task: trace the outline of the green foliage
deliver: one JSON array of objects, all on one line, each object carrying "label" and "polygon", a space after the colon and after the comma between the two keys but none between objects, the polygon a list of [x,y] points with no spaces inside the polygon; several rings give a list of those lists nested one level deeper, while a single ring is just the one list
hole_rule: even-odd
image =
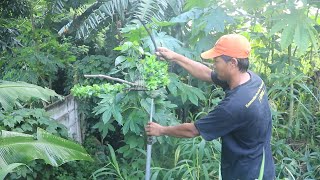
[{"label": "green foliage", "polygon": [[[125,165],[120,164],[119,158],[117,158],[116,153],[113,148],[112,146],[108,145],[108,150],[110,155],[107,158],[106,164],[104,167],[100,168],[94,172],[93,173],[92,175],[93,179],[102,179],[106,178],[121,179],[131,179],[136,180],[140,179],[144,177],[143,171],[137,169],[136,163],[135,165],[131,164],[131,167],[129,164]],[[141,162],[140,165],[142,165]]]},{"label": "green foliage", "polygon": [[196,26],[203,28],[204,33],[207,34],[212,31],[219,32],[224,32],[224,29],[226,25],[225,22],[229,24],[234,23],[233,18],[232,18],[226,14],[222,8],[218,7],[212,7],[214,8],[205,9],[204,13],[202,18],[200,18],[195,21],[196,25]]},{"label": "green foliage", "polygon": [[181,82],[176,74],[170,74],[171,83],[168,85],[168,89],[173,96],[180,96],[182,101],[182,103],[184,103],[188,100],[195,105],[198,106],[199,104],[198,105],[199,100],[203,100],[204,102],[205,98],[204,93],[199,89],[195,87],[193,87],[182,82]]},{"label": "green foliage", "polygon": [[[49,30],[33,30],[31,22],[25,22],[26,25],[22,28],[20,30],[21,35],[17,38],[24,47],[13,47],[17,45],[10,45],[10,53],[4,53],[4,57],[0,65],[3,70],[0,74],[3,80],[16,81],[23,81],[44,86],[51,87],[54,81],[58,79],[56,75],[60,69],[64,69],[66,65],[76,60],[76,56],[74,56],[71,50],[71,44],[67,42],[63,43],[59,43],[57,39],[56,35],[52,34]],[[18,20],[11,22],[10,26],[16,27],[19,23],[23,22]]]},{"label": "green foliage", "polygon": [[187,11],[177,16],[172,18],[170,21],[176,23],[185,23],[191,20],[194,20],[198,18],[202,15],[203,12],[204,11],[198,8],[194,8],[192,9]]},{"label": "green foliage", "polygon": [[71,8],[75,9],[79,8],[82,4],[88,1],[89,0],[80,0],[76,1],[70,0],[47,0],[47,1],[49,8],[50,12],[54,14],[61,13],[63,13],[65,9]]},{"label": "green foliage", "polygon": [[50,118],[48,114],[42,109],[29,109],[24,108],[16,110],[3,112],[0,113],[0,127],[3,129],[18,132],[30,134],[35,134],[38,127],[39,127],[46,130],[47,132],[64,137],[67,137],[67,130],[65,126]]},{"label": "green foliage", "polygon": [[43,159],[47,163],[53,166],[58,166],[66,162],[76,160],[83,160],[92,161],[92,158],[86,153],[85,149],[78,144],[61,138],[53,135],[39,128],[38,127],[36,139],[31,135],[20,133],[8,131],[1,131],[1,139],[0,143],[1,151],[1,156],[0,165],[1,169],[0,174],[7,173],[11,171],[4,172],[5,168],[7,171],[8,165],[15,163],[26,163],[32,160],[37,159]]},{"label": "green foliage", "polygon": [[[115,19],[119,19],[117,25],[121,25],[120,26],[131,23],[139,24],[138,18],[146,22],[151,22],[151,19],[154,18],[161,20],[165,17],[166,10],[170,10],[169,7],[171,6],[175,7],[175,3],[165,0],[158,1],[150,0],[137,1],[119,0],[114,0],[101,3],[94,3],[87,9],[87,13],[82,13],[77,19],[73,19],[68,23],[61,28],[59,32],[60,35],[64,34],[68,32],[76,31],[76,38],[88,38],[91,32],[93,32],[99,29],[104,25],[107,20],[112,21]],[[179,1],[177,2],[181,3],[184,1]]]},{"label": "green foliage", "polygon": [[19,34],[18,30],[17,29],[13,29],[5,27],[1,27],[0,25],[0,41],[1,45],[0,48],[0,52],[4,51],[8,50],[6,51],[12,52],[12,48],[14,47],[21,46],[21,44],[17,37]]},{"label": "green foliage", "polygon": [[298,10],[296,9],[292,9],[290,14],[282,14],[277,17],[274,17],[275,21],[276,21],[271,30],[270,29],[270,34],[272,35],[281,30],[283,30],[281,34],[281,39],[280,43],[282,49],[287,49],[290,44],[294,42],[302,53],[306,52],[306,51],[310,44],[311,44],[315,47],[314,48],[318,49],[318,43],[316,39],[317,38],[316,36],[317,32],[314,27],[314,23],[309,17],[305,15],[305,9]]},{"label": "green foliage", "polygon": [[112,69],[113,61],[114,61],[111,57],[107,57],[102,55],[93,55],[89,56],[86,56],[82,59],[75,62],[69,71],[73,76],[69,81],[70,84],[77,84],[75,83],[84,84],[101,84],[102,82],[101,80],[97,79],[86,79],[85,80],[84,75],[89,74],[109,74],[111,69]]},{"label": "green foliage", "polygon": [[[156,42],[157,44],[171,49],[174,50],[179,50],[181,48],[182,44],[182,42],[181,42],[175,38],[169,35],[164,32],[160,32],[158,33],[154,33],[154,37],[157,41]],[[154,46],[149,36],[146,37],[142,39],[143,43],[143,45],[145,48],[149,48],[150,52],[154,53]]]},{"label": "green foliage", "polygon": [[[45,53],[40,52],[38,53],[34,52],[34,47],[25,47],[27,48],[22,48],[18,50],[19,52],[14,51],[19,54],[18,57],[11,61],[12,57],[8,56],[5,57],[5,62],[2,66],[4,70],[1,74],[1,76],[4,80],[13,81],[23,81],[34,84],[38,84],[44,86],[51,86],[50,82],[51,82],[57,79],[53,75],[58,72],[58,68],[64,67],[61,63],[53,61],[52,56]],[[45,70],[48,69],[48,71]]]},{"label": "green foliage", "polygon": [[197,8],[193,8],[171,19],[171,22],[181,23],[185,23],[191,21],[189,20],[193,20],[195,24],[196,25],[191,27],[195,28],[194,30],[197,36],[200,31],[204,31],[205,35],[212,31],[219,32],[224,32],[224,31],[226,24],[224,23],[230,24],[234,23],[234,19],[226,14],[225,10],[222,8],[217,6],[213,6],[208,8],[203,9]]},{"label": "green foliage", "polygon": [[[174,162],[174,167],[172,168],[164,169],[164,173],[159,173],[162,174],[164,179],[182,179],[190,177],[193,179],[217,179],[219,172],[219,167],[218,167],[220,159],[219,156],[211,156],[220,151],[221,144],[217,141],[210,142],[206,142],[202,139],[196,138],[192,140],[181,140],[178,145],[175,151]],[[212,161],[218,162],[213,164]]]},{"label": "green foliage", "polygon": [[9,173],[13,172],[17,167],[25,165],[26,164],[20,163],[14,163],[10,164],[2,168],[1,167],[0,174],[0,179],[4,179],[7,175]]},{"label": "green foliage", "polygon": [[143,78],[145,82],[146,86],[148,90],[153,90],[158,89],[158,88],[167,86],[170,82],[168,75],[168,67],[167,63],[159,61],[160,60],[156,59],[156,56],[145,56],[147,57],[140,62],[143,64]]},{"label": "green foliage", "polygon": [[[59,34],[62,34],[69,31],[76,31],[76,38],[87,38],[93,30],[97,29],[99,25],[103,23],[107,18],[112,18],[115,13],[118,13],[123,14],[128,5],[129,2],[126,0],[113,0],[115,1],[110,1],[104,2],[100,4],[95,3],[91,5],[91,8],[88,8],[90,13],[82,23],[81,20],[76,19],[71,21],[60,29]],[[76,23],[81,23],[80,27],[74,27]],[[77,20],[79,21],[81,22],[77,22]]]},{"label": "green foliage", "polygon": [[[79,110],[82,120],[82,128],[88,137],[85,147],[95,158],[97,163],[84,162],[78,163],[67,163],[58,168],[52,168],[36,160],[26,164],[33,170],[32,174],[25,166],[20,167],[18,173],[10,173],[10,179],[90,179],[90,174],[94,172],[91,178],[102,179],[108,178],[139,179],[144,178],[145,164],[145,141],[144,126],[149,118],[151,97],[155,100],[155,112],[153,120],[163,125],[172,125],[183,122],[192,122],[205,115],[217,105],[225,95],[221,89],[198,82],[174,63],[169,63],[163,66],[153,57],[154,47],[146,31],[141,25],[137,18],[141,18],[151,31],[158,46],[164,46],[200,62],[199,54],[210,48],[221,35],[229,33],[239,33],[245,35],[251,42],[250,68],[259,73],[266,83],[272,108],[273,122],[272,148],[276,166],[277,179],[320,179],[319,146],[320,142],[319,105],[319,62],[319,3],[314,1],[288,1],[278,0],[268,1],[258,0],[218,1],[214,0],[160,1],[147,0],[141,1],[114,0],[106,1],[42,0],[28,3],[30,7],[18,5],[27,1],[4,1],[0,6],[0,27],[1,73],[1,79],[27,81],[39,85],[57,88],[58,84],[66,93],[73,87],[72,91],[79,99]],[[219,179],[220,141],[205,142],[199,138],[184,140],[165,137],[156,138],[152,156],[152,179]],[[34,133],[37,126],[45,128],[50,132],[65,136],[67,131],[48,118],[44,111],[39,109],[27,110],[20,110],[1,112],[1,128],[23,132]],[[133,91],[134,89],[106,83],[97,78],[85,79],[84,74],[104,74],[142,85],[147,85],[152,91]],[[26,107],[36,107],[40,105],[32,99],[20,105]],[[151,76],[147,73],[160,73]],[[61,36],[56,38],[57,30]],[[168,84],[160,83],[170,80]]]},{"label": "green foliage", "polygon": [[[129,178],[130,176],[125,175],[127,174],[122,174],[120,169],[119,164],[116,157],[115,152],[112,146],[108,145],[109,150],[110,154],[109,158],[108,156],[108,161],[109,163],[104,167],[99,169],[93,173],[93,179],[95,179],[95,180],[99,177],[103,176],[104,177],[112,177],[117,179],[121,179],[123,180]],[[110,166],[111,168],[107,167]]]},{"label": "green foliage", "polygon": [[27,0],[2,0],[0,3],[0,17],[3,18],[13,18],[24,17],[28,17],[31,13],[31,3]]},{"label": "green foliage", "polygon": [[[105,163],[107,159],[107,153],[108,148],[103,145],[93,135],[89,135],[85,137],[82,145],[94,160],[95,161],[73,161],[65,163],[58,167],[54,167],[46,165],[41,164],[37,161],[37,168],[33,168],[34,173],[38,179],[46,179],[69,180],[85,180],[90,179],[93,172],[102,167]],[[38,168],[42,166],[42,169]],[[43,174],[42,171],[46,171]]]},{"label": "green foliage", "polygon": [[11,110],[13,109],[15,105],[17,105],[21,106],[21,105],[18,101],[18,99],[22,101],[27,101],[32,98],[40,99],[47,102],[49,101],[50,97],[57,97],[62,98],[52,90],[31,84],[30,84],[23,82],[18,82],[0,81],[0,101],[1,105],[4,110]]},{"label": "green foliage", "polygon": [[114,85],[107,83],[99,85],[95,84],[91,86],[89,85],[85,86],[75,85],[71,90],[72,95],[76,97],[85,97],[83,98],[95,96],[97,97],[101,95],[102,94],[109,94],[109,93],[113,94],[119,92],[121,92],[126,86],[122,84],[112,84]]},{"label": "green foliage", "polygon": [[187,0],[184,5],[184,10],[189,10],[195,7],[200,8],[204,8],[208,7],[208,1],[204,0]]}]

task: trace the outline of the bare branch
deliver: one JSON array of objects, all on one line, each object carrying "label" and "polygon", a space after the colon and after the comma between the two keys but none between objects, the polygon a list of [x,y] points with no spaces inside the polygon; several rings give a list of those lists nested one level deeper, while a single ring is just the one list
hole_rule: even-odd
[{"label": "bare branch", "polygon": [[116,81],[127,84],[133,86],[138,86],[136,83],[130,82],[122,79],[116,78],[109,76],[100,74],[98,75],[84,75],[84,77],[89,78],[102,78],[110,80]]}]

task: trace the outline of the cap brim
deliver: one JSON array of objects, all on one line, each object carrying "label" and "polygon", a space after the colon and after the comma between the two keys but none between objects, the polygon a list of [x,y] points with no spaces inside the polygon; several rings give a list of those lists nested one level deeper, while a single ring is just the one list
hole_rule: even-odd
[{"label": "cap brim", "polygon": [[202,53],[201,54],[201,58],[204,59],[211,59],[222,55],[222,54],[217,52],[214,48],[211,49]]}]

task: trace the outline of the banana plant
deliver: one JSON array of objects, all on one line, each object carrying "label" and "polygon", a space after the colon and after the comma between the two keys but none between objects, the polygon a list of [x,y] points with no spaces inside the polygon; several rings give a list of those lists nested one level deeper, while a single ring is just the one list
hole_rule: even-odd
[{"label": "banana plant", "polygon": [[1,106],[5,111],[13,109],[15,105],[21,106],[21,105],[18,100],[24,101],[28,101],[32,98],[40,99],[46,102],[48,102],[49,101],[51,97],[55,97],[62,98],[62,97],[52,90],[47,88],[43,88],[39,86],[23,82],[16,82],[4,81],[0,80],[0,102]]},{"label": "banana plant", "polygon": [[[110,23],[117,19],[117,27],[124,27],[125,24],[134,23],[138,23],[138,18],[145,22],[150,22],[154,19],[161,20],[166,16],[166,12],[169,8],[170,12],[177,7],[183,5],[183,0],[176,1],[162,0],[122,0],[110,0],[108,1],[97,1],[91,4],[82,14],[71,20],[67,24],[62,27],[58,33],[60,35],[69,33],[76,32],[76,37],[80,39],[83,38],[88,38],[91,32],[99,30],[104,24],[108,19]],[[58,8],[63,10],[64,4],[61,0],[56,0],[60,2]]]},{"label": "banana plant", "polygon": [[[54,166],[58,166],[69,161],[78,160],[83,160],[92,161],[92,158],[90,157],[82,146],[72,141],[55,136],[39,128],[38,127],[36,137],[27,134],[2,130],[0,136],[0,179],[4,179],[4,177],[18,167],[24,165],[30,161],[37,159],[43,159],[48,164]],[[48,102],[52,96],[60,98],[62,97],[49,88],[43,88],[39,86],[23,82],[0,81],[0,103],[3,110],[8,111],[12,110],[16,105],[21,106],[19,100],[23,102],[30,100],[32,98],[39,99]]]},{"label": "banana plant", "polygon": [[53,135],[38,127],[36,137],[27,134],[2,130],[0,137],[0,179],[4,179],[7,174],[14,171],[14,169],[31,161],[37,159],[42,159],[48,164],[55,166],[59,166],[62,164],[70,161],[79,160],[94,161],[82,146],[72,141],[61,138]]}]

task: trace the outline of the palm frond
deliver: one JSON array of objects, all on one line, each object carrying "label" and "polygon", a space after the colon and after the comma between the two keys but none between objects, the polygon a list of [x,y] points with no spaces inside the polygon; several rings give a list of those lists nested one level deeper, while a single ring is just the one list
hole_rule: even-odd
[{"label": "palm frond", "polygon": [[[103,3],[95,4],[91,7],[97,7],[97,5],[99,5],[97,9],[91,8],[91,12],[89,11],[90,14],[86,17],[80,17],[76,19],[71,21],[60,29],[58,33],[60,35],[61,35],[66,32],[69,32],[71,28],[77,29],[76,30],[76,37],[79,38],[87,38],[93,30],[96,30],[102,22],[106,20],[108,18],[113,18],[114,15],[117,14],[124,19],[124,13],[125,11],[128,7],[129,1],[127,0],[112,0]],[[78,22],[82,20],[80,19],[84,19],[83,22]],[[78,27],[77,24],[81,24]]]},{"label": "palm frond", "polygon": [[39,128],[38,127],[37,132],[36,140],[33,136],[15,132],[2,131],[0,137],[0,173],[2,173],[9,168],[7,167],[14,163],[26,163],[32,160],[39,159],[43,159],[47,163],[53,166],[59,166],[64,163],[71,161],[77,160],[81,160],[92,161],[92,158],[90,157],[82,146],[72,141],[61,138],[53,135]]},{"label": "palm frond", "polygon": [[65,0],[54,0],[52,3],[51,9],[51,13],[58,14],[58,13],[62,13],[63,10],[65,5],[64,6]]},{"label": "palm frond", "polygon": [[[119,0],[115,0],[113,1],[109,1],[104,3],[97,9],[90,14],[84,21],[80,26],[76,33],[76,37],[79,38],[87,38],[92,31],[97,29],[102,22],[108,18],[112,18],[115,13],[118,12],[122,11],[122,9],[125,9],[128,3],[127,2],[129,1],[125,0],[123,1]],[[120,3],[120,5],[118,4],[116,3]]]},{"label": "palm frond", "polygon": [[165,10],[168,6],[168,4],[166,0],[141,0],[136,9],[134,9],[135,13],[135,17],[140,19],[145,22],[152,22],[152,18],[154,18],[158,20],[162,20],[165,14]]},{"label": "palm frond", "polygon": [[52,90],[35,85],[23,82],[0,81],[0,103],[3,109],[8,110],[13,109],[14,105],[18,103],[18,99],[22,101],[26,101],[30,99],[31,98],[35,98],[40,99],[47,102],[50,98],[51,97],[57,97],[61,98],[61,96],[60,96]]},{"label": "palm frond", "polygon": [[[109,18],[113,21],[113,18],[116,14],[122,22],[121,27],[125,26],[124,25],[126,20],[132,23],[139,24],[138,18],[139,20],[140,18],[143,22],[148,23],[152,22],[152,19],[155,19],[159,21],[163,20],[165,16],[165,11],[168,7],[177,6],[177,4],[173,3],[169,0],[113,0],[93,5],[91,6],[94,8],[88,8],[85,16],[82,15],[72,20],[61,28],[58,33],[60,35],[71,32],[76,31],[76,38],[88,38],[91,32],[99,29],[103,23]],[[130,17],[124,17],[128,15]]]},{"label": "palm frond", "polygon": [[81,9],[84,4],[85,1],[81,0],[76,1],[72,0],[49,0],[49,4],[50,12],[54,14],[59,14],[68,9],[68,8],[72,8],[77,11],[77,10]]},{"label": "palm frond", "polygon": [[175,16],[180,15],[183,10],[183,8],[186,2],[186,0],[167,0],[168,4],[171,8]]}]

